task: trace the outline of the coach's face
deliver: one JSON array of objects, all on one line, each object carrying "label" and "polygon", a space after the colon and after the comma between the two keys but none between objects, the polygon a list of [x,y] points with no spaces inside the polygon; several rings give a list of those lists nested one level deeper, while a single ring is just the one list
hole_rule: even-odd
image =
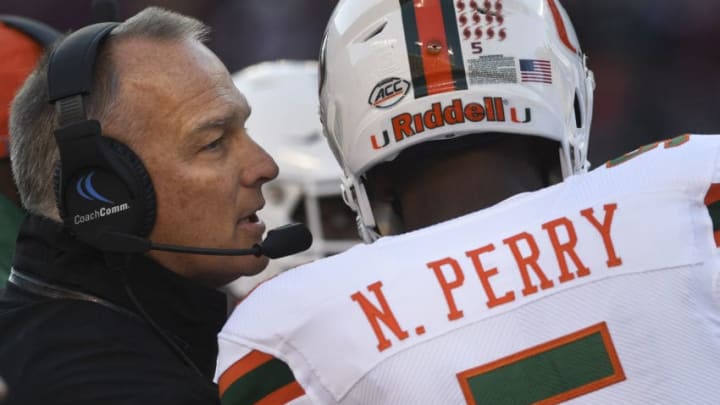
[{"label": "coach's face", "polygon": [[[154,184],[157,200],[157,220],[149,238],[158,243],[220,248],[248,248],[261,241],[265,227],[256,214],[264,205],[261,185],[277,176],[278,169],[273,159],[248,136],[244,126],[250,110],[244,97],[235,87],[226,68],[214,54],[198,41],[188,40],[177,42],[140,39],[125,39],[111,47],[112,56],[118,65],[119,87],[117,105],[106,126],[106,134],[126,141],[144,162]],[[250,256],[207,256],[152,251],[151,257],[176,273],[214,287],[220,286],[242,275],[256,274],[266,266],[267,258]]]}]

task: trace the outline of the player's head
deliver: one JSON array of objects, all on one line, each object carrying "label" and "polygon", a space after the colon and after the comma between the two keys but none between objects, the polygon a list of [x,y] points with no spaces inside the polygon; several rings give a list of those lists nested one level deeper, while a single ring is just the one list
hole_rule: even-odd
[{"label": "player's head", "polygon": [[[501,153],[514,150],[520,139],[530,142],[528,153],[546,153],[548,143],[559,151],[558,169],[565,176],[585,171],[588,166],[586,158],[592,107],[594,79],[587,67],[571,22],[558,0],[428,0],[421,2],[408,0],[388,1],[341,0],[330,19],[322,50],[320,91],[321,117],[330,146],[344,171],[343,185],[346,201],[358,214],[358,224],[364,239],[370,241],[377,237],[378,213],[368,194],[368,175],[384,166],[384,171],[403,170],[402,176],[413,176],[412,163],[416,169],[437,155],[494,147]],[[400,162],[406,154],[411,166],[387,166],[386,162]],[[488,177],[490,173],[457,173],[456,177]],[[427,199],[461,198],[465,189],[452,196],[427,196]],[[513,175],[495,172],[493,176],[506,179]]]},{"label": "player's head", "polygon": [[318,113],[318,64],[314,61],[298,61],[280,60],[257,64],[246,68],[232,75],[234,83],[247,99],[254,110],[245,124],[249,134],[274,157],[280,169],[278,177],[263,186],[267,205],[259,212],[270,228],[292,222],[306,223],[313,236],[313,244],[307,251],[290,257],[273,260],[262,274],[252,278],[243,278],[236,281],[232,288],[233,292],[242,296],[261,278],[265,278],[278,272],[312,260],[340,252],[359,242],[352,212],[343,202],[338,184],[342,171],[326,146]]}]

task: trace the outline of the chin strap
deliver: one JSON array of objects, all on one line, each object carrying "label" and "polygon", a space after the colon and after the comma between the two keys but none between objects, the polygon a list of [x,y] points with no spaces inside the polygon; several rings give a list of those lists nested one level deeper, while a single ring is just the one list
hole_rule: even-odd
[{"label": "chin strap", "polygon": [[341,188],[343,199],[348,206],[357,214],[356,218],[356,222],[359,234],[365,243],[371,243],[381,237],[375,230],[376,225],[377,226],[372,208],[363,183],[354,177],[343,176],[342,181]]},{"label": "chin strap", "polygon": [[378,239],[382,236],[372,228],[367,227],[363,222],[361,216],[357,215],[356,219],[358,231],[361,237],[365,243],[371,243]]}]

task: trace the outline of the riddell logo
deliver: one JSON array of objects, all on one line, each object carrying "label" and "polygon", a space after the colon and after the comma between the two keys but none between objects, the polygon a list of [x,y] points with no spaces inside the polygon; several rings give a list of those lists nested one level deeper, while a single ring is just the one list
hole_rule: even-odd
[{"label": "riddell logo", "polygon": [[[440,103],[433,103],[430,109],[418,114],[402,113],[395,116],[391,119],[393,136],[391,138],[386,129],[382,133],[382,143],[375,134],[371,135],[371,142],[373,149],[377,150],[388,146],[393,138],[395,142],[400,142],[406,138],[422,133],[427,129],[434,129],[448,125],[462,124],[467,121],[472,122],[506,122],[505,100],[500,97],[483,97],[483,104],[473,102],[464,105],[462,99],[453,99],[451,105],[443,107]],[[510,121],[519,124],[530,123],[532,118],[530,108],[524,108],[524,117],[520,120],[516,107],[510,107]]]}]

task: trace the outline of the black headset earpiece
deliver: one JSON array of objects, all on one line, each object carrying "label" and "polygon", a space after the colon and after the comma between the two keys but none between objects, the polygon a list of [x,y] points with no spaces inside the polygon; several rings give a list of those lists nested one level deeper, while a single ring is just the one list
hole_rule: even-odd
[{"label": "black headset earpiece", "polygon": [[87,120],[83,98],[91,93],[94,65],[102,43],[117,23],[100,23],[85,27],[71,34],[56,46],[50,57],[48,69],[49,101],[55,104],[58,114],[58,129],[54,132],[60,155],[60,162],[54,177],[57,202],[64,224],[85,242],[102,250],[114,250],[103,235],[118,234],[146,237],[155,223],[156,206],[155,195],[150,177],[140,159],[129,147],[114,139],[103,136],[100,123],[96,120]]},{"label": "black headset earpiece", "polygon": [[49,48],[61,35],[58,31],[42,23],[30,19],[17,16],[0,14],[0,21],[6,25],[22,32],[29,36],[42,46],[45,49]]},{"label": "black headset earpiece", "polygon": [[141,194],[144,201],[144,207],[140,221],[141,225],[138,232],[134,235],[143,236],[148,236],[155,222],[156,214],[156,200],[154,188],[151,178],[140,158],[129,146],[113,138],[107,137],[102,137],[103,141],[107,144],[109,148],[117,154],[126,163],[130,166],[134,178],[141,187]]}]

